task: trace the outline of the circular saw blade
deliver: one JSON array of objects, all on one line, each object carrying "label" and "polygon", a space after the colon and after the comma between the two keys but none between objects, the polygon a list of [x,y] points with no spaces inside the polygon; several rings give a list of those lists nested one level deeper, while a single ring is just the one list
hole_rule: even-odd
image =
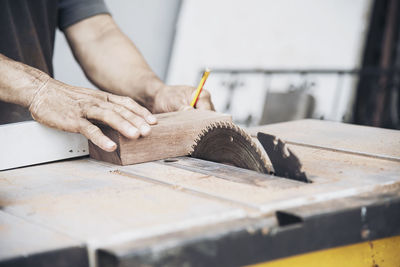
[{"label": "circular saw blade", "polygon": [[267,160],[265,156],[251,137],[243,130],[239,127],[229,122],[220,122],[212,124],[202,131],[202,132],[195,141],[193,147],[193,151],[189,154],[193,157],[238,167],[256,171],[262,173],[270,173],[270,168]]}]

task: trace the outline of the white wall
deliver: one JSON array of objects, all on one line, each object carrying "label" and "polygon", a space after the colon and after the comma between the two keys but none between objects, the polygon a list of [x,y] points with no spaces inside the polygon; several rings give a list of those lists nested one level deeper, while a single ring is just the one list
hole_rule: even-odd
[{"label": "white wall", "polygon": [[[163,79],[165,78],[171,48],[177,13],[179,9],[180,0],[133,0],[129,1],[119,0],[106,0],[106,3],[110,10],[113,17],[124,32],[131,38],[142,53],[154,71]],[[78,65],[75,61],[62,32],[58,31],[56,35],[54,60],[55,78],[64,82],[74,85],[94,88],[86,78]]]},{"label": "white wall", "polygon": [[[196,86],[199,80],[199,71],[205,67],[258,68],[329,68],[350,69],[359,66],[369,14],[370,0],[246,0],[184,0],[178,23],[177,34],[168,73],[167,82],[171,84],[188,84]],[[165,80],[174,31],[176,15],[179,8],[180,0],[106,0],[114,18],[123,30],[136,44],[157,74]],[[265,100],[266,84],[270,86],[272,91],[285,91],[289,86],[298,82],[297,77],[286,77],[274,78],[272,82],[256,75],[239,77],[246,84],[233,100],[233,117],[242,120],[249,114],[256,118],[260,117],[263,104]],[[312,91],[317,99],[315,117],[339,120],[350,110],[354,79],[344,79],[344,89],[339,96],[340,105],[336,107],[332,99],[335,99],[336,80],[331,77],[318,77],[313,80],[317,85]],[[55,78],[71,84],[93,88],[75,62],[63,35],[58,32],[56,38],[54,62]],[[227,92],[221,84],[221,76],[211,74],[206,86],[211,91],[217,109],[221,110],[227,98]]]},{"label": "white wall", "polygon": [[[369,17],[370,0],[245,0],[184,0],[178,24],[176,39],[167,80],[171,84],[198,84],[200,70],[207,66],[211,68],[325,68],[351,69],[359,66]],[[340,107],[334,107],[331,100],[335,98],[336,80],[329,77],[315,79],[316,85],[312,92],[317,99],[317,104],[315,117],[323,116],[328,119],[339,120],[348,110],[352,94],[353,79],[344,80],[344,89],[340,96]],[[233,118],[243,119],[250,113],[255,117],[259,117],[265,98],[266,85],[270,82],[255,75],[240,77],[246,84],[233,100]],[[222,79],[230,79],[211,73],[206,86],[211,91],[217,110],[222,109],[227,95],[227,90],[221,84]],[[290,84],[297,82],[295,77],[274,78],[270,89],[277,91],[287,90]]]}]

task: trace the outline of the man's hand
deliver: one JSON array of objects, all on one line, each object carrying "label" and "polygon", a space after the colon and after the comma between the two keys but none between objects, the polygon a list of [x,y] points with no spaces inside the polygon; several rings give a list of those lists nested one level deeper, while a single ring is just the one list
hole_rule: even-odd
[{"label": "man's hand", "polygon": [[129,138],[137,138],[141,135],[146,137],[150,132],[150,128],[149,124],[154,124],[157,122],[155,117],[146,109],[128,97],[123,97],[91,89],[70,86],[50,78],[38,90],[29,106],[29,110],[36,121],[51,127],[70,132],[78,132],[82,134],[105,151],[114,151],[117,146],[114,142],[104,135],[99,128],[90,122],[90,120],[95,120],[110,126],[124,135]]},{"label": "man's hand", "polygon": [[[157,92],[154,98],[153,108],[152,109],[153,113],[160,113],[177,111],[182,110],[191,109],[190,104],[194,97],[195,96],[196,88],[188,86],[169,86],[163,85]],[[206,90],[203,89],[199,97],[196,107],[198,109],[215,110],[213,104],[211,100],[210,93]]]}]

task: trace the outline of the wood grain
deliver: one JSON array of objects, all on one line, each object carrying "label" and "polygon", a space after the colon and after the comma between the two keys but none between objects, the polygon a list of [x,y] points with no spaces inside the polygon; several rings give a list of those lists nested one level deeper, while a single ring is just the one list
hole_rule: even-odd
[{"label": "wood grain", "polygon": [[115,130],[106,126],[100,126],[103,133],[117,143],[118,147],[116,151],[112,152],[105,152],[89,141],[89,146],[90,156],[95,159],[109,162],[121,165],[125,165],[152,161],[172,157],[187,155],[191,149],[195,139],[201,131],[208,125],[215,122],[224,121],[231,121],[231,116],[210,111],[194,110],[188,111],[175,112],[169,113],[157,114],[158,123],[152,127],[152,131],[150,136],[137,139],[128,139]]},{"label": "wood grain", "polygon": [[301,120],[254,127],[248,130],[252,136],[256,136],[257,132],[262,132],[275,135],[290,144],[313,147],[319,149],[327,149],[333,151],[385,159],[400,162],[400,131],[373,127],[355,125],[343,123],[308,119],[306,120]]},{"label": "wood grain", "polygon": [[[113,243],[120,240],[130,240],[181,229],[190,229],[195,226],[206,225],[220,221],[226,221],[244,217],[245,213],[239,207],[211,198],[206,198],[185,192],[177,188],[173,188],[138,178],[125,176],[116,171],[115,166],[109,167],[100,162],[87,159],[81,159],[72,161],[64,161],[50,164],[42,165],[2,172],[0,179],[0,204],[2,211],[25,220],[31,223],[66,235],[74,239],[82,240],[90,247],[95,247],[99,244],[108,243]],[[0,240],[4,237],[0,233]],[[26,238],[32,237],[28,234]]]},{"label": "wood grain", "polygon": [[[252,242],[257,238],[270,236],[276,238],[276,233],[282,233],[275,216],[277,210],[293,213],[307,219],[321,214],[375,203],[372,198],[387,201],[391,195],[398,194],[400,183],[400,163],[396,161],[351,154],[301,145],[289,144],[289,148],[301,159],[304,169],[313,181],[312,185],[283,180],[281,184],[276,177],[265,176],[265,181],[261,181],[261,174],[248,175],[248,171],[234,173],[228,168],[196,159],[184,159],[150,162],[123,167],[90,159],[79,159],[10,170],[0,172],[0,266],[2,259],[21,257],[23,249],[31,249],[32,240],[39,240],[45,244],[38,244],[33,251],[27,250],[28,257],[43,251],[53,251],[67,246],[70,238],[72,247],[76,244],[85,244],[92,256],[101,249],[119,246],[130,253],[146,251],[154,256],[165,248],[175,249],[177,237],[183,232],[185,244],[198,244],[197,235],[207,240],[207,246],[214,248],[217,242],[210,233],[219,226],[224,228],[217,236],[238,237],[237,222],[264,224],[268,226],[261,236],[257,235],[252,224],[246,225],[246,232],[251,233]],[[303,126],[294,121],[292,126],[283,131],[280,124],[268,126],[268,132],[295,137],[309,138],[311,145],[334,145],[333,135],[321,135],[320,131],[310,131],[307,124]],[[382,154],[392,153],[393,138],[386,138],[388,131],[377,131],[365,150],[382,147]],[[340,144],[342,149],[356,149],[351,146],[357,144],[361,134],[355,134],[358,128],[346,126],[342,134],[347,141],[346,146]],[[365,202],[349,203],[349,198],[357,198],[362,194],[367,194]],[[326,122],[326,132],[331,134],[336,126]],[[118,258],[127,255],[118,250]],[[107,264],[100,259],[98,266]],[[69,266],[76,266],[69,258]],[[360,235],[359,229],[351,234]],[[372,215],[368,206],[368,219]],[[22,225],[22,222],[28,223],[33,227]],[[389,223],[394,221],[385,215]],[[378,230],[385,229],[386,225],[382,225]],[[224,243],[235,243],[230,239]],[[257,243],[249,243],[253,248]],[[2,212],[9,216],[1,216]],[[290,226],[290,230],[298,228]]]}]

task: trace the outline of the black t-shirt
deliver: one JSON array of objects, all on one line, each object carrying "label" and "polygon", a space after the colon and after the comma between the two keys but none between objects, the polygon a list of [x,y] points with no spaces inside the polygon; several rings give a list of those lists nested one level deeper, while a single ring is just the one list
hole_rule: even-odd
[{"label": "black t-shirt", "polygon": [[[39,69],[53,76],[53,69],[52,62],[55,33],[57,26],[62,30],[79,21],[98,14],[109,13],[103,0],[0,0],[0,53],[12,59],[26,64]],[[0,124],[27,120],[31,119],[29,111],[16,105],[0,101]]]}]

